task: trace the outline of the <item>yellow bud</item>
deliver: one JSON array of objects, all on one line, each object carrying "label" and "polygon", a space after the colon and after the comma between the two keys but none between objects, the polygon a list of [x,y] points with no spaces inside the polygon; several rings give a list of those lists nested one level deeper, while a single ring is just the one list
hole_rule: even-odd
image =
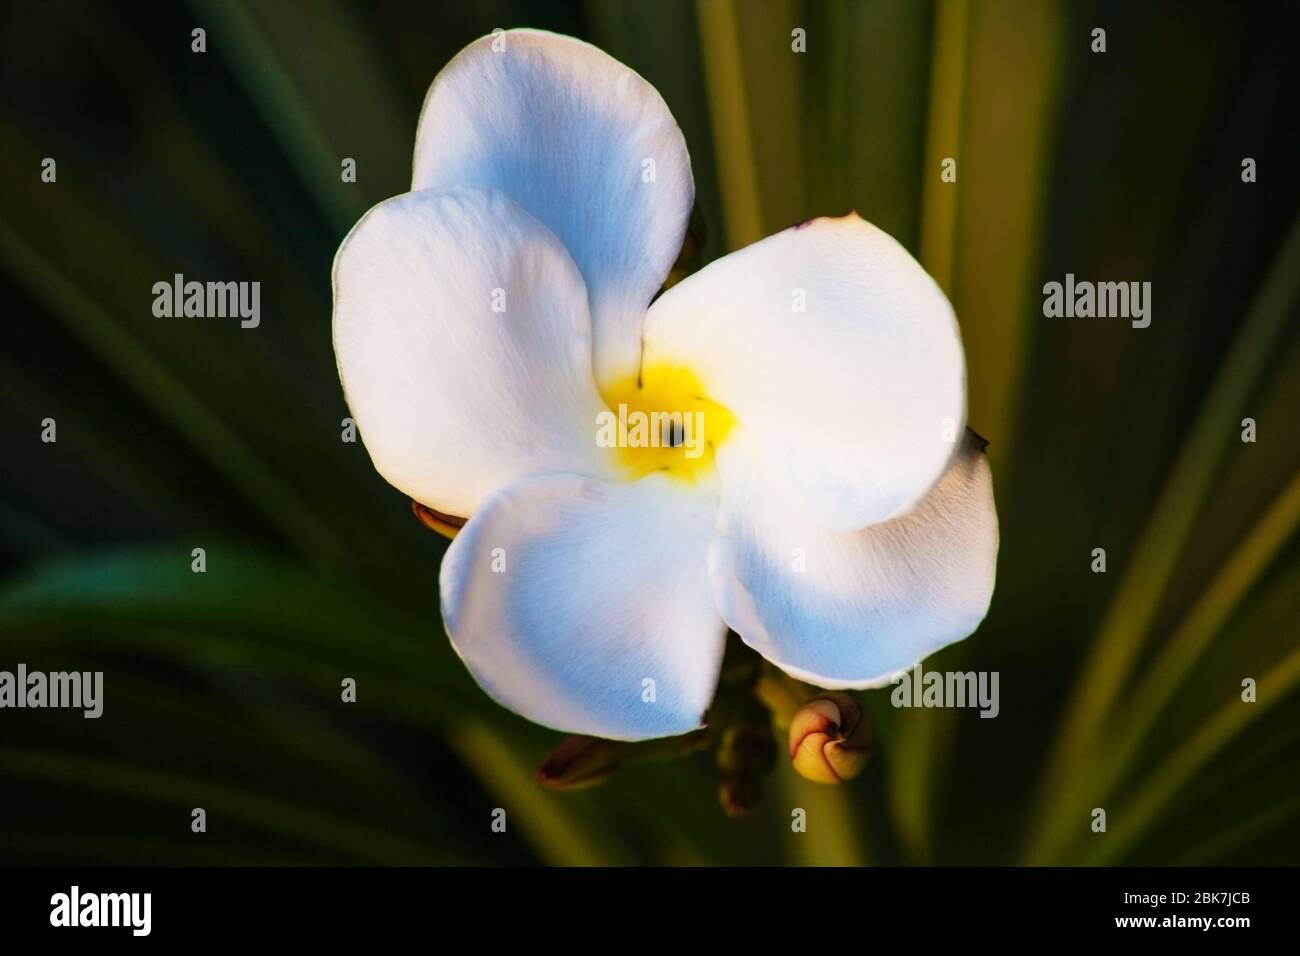
[{"label": "yellow bud", "polygon": [[795,770],[806,779],[821,783],[836,784],[856,776],[866,764],[871,752],[870,726],[856,700],[846,693],[828,692],[803,704],[792,718],[789,733],[789,753]]},{"label": "yellow bud", "polygon": [[467,522],[466,518],[443,513],[430,508],[417,501],[411,500],[412,510],[417,519],[427,527],[449,539],[454,539],[462,526]]}]

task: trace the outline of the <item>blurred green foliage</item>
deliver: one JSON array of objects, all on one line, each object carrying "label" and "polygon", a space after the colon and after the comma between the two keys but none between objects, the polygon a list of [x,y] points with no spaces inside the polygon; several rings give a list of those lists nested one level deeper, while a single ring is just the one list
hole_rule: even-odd
[{"label": "blurred green foliage", "polygon": [[[715,863],[1295,862],[1300,841],[1299,443],[1300,367],[1296,8],[1291,4],[853,0],[371,2],[218,0],[184,5],[55,1],[0,4],[0,270],[4,307],[0,421],[0,665],[106,671],[105,716],[5,711],[0,722],[0,860],[16,862]],[[657,85],[683,127],[695,166],[702,263],[797,220],[855,209],[906,243],[953,297],[968,348],[971,424],[989,438],[1004,540],[991,615],[975,636],[927,661],[927,668],[1000,670],[1002,714],[891,709],[887,690],[864,695],[877,723],[877,753],[864,776],[840,788],[817,788],[780,766],[763,804],[742,821],[721,814],[709,758],[625,767],[598,790],[551,794],[532,775],[557,736],[498,709],[474,686],[441,634],[435,579],[444,545],[338,433],[345,410],[330,348],[330,258],[362,210],[405,189],[419,103],[435,72],[470,39],[509,26],[537,26],[590,39]],[[255,335],[228,324],[154,319],[150,287],[177,272],[262,281],[264,321]],[[1153,325],[1042,319],[1040,286],[1065,274],[1153,282]],[[1093,806],[1108,808],[1110,833],[1088,831]],[[190,834],[190,807],[208,810],[209,833]],[[358,680],[358,703],[339,704],[341,678]],[[1242,678],[1259,680],[1259,703],[1240,703]],[[57,187],[38,179],[45,156],[58,159]],[[208,573],[190,573],[190,549],[207,548]],[[793,806],[808,810],[808,833],[789,833]],[[490,832],[495,806],[509,808],[509,833]],[[1108,573],[1089,572],[1092,548],[1108,549]],[[1258,421],[1258,443],[1239,442],[1241,418]],[[190,52],[193,27],[208,29],[208,54]],[[339,182],[343,156],[357,159],[357,184]],[[958,159],[957,183],[939,181],[942,158]],[[44,417],[58,420],[58,443],[39,442]],[[1095,26],[1107,29],[1107,53],[1088,51]],[[1259,182],[1240,182],[1245,156],[1258,161]],[[790,51],[793,28],[807,30],[807,53]]]}]

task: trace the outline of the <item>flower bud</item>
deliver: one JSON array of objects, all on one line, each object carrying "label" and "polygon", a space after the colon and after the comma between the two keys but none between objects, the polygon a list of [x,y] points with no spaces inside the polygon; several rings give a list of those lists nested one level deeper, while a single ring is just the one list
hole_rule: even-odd
[{"label": "flower bud", "polygon": [[411,503],[413,514],[422,524],[449,539],[453,539],[466,522],[468,519],[443,513],[430,508],[413,499]]},{"label": "flower bud", "polygon": [[725,774],[758,775],[769,772],[775,765],[777,746],[769,726],[765,724],[738,724],[727,728],[723,733],[718,749],[717,757],[719,766]]},{"label": "flower bud", "polygon": [[789,731],[789,753],[795,770],[806,779],[817,782],[835,784],[855,777],[866,764],[871,751],[870,725],[857,701],[846,693],[828,692],[805,703],[792,718]]},{"label": "flower bud", "polygon": [[549,789],[560,790],[581,789],[599,784],[618,767],[627,746],[619,742],[586,736],[575,735],[564,738],[555,748],[538,769],[537,776],[540,783]]},{"label": "flower bud", "polygon": [[[726,813],[734,817],[742,816],[755,806],[762,796],[762,777],[772,769],[776,761],[777,746],[769,722],[740,722],[727,727],[722,734],[716,754],[718,765],[722,772],[719,799]],[[752,717],[763,712],[758,710]]]},{"label": "flower bud", "polygon": [[729,816],[737,818],[745,816],[758,802],[762,795],[762,786],[760,778],[750,775],[728,775],[723,778],[719,790],[719,800],[724,811]]}]

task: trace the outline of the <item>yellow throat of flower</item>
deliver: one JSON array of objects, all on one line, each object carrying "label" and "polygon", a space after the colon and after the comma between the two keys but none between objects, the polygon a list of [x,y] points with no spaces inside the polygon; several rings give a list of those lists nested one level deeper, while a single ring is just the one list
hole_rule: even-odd
[{"label": "yellow throat of flower", "polygon": [[681,481],[694,482],[713,472],[715,448],[725,439],[736,420],[729,410],[705,397],[700,382],[690,370],[679,365],[661,364],[642,368],[639,379],[634,373],[609,383],[601,390],[608,409],[597,417],[597,445],[611,449],[632,481],[656,471]]}]

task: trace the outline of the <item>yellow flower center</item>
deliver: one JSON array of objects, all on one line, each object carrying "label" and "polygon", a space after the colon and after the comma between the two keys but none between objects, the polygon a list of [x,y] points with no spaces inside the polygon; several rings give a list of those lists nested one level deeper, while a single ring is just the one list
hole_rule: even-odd
[{"label": "yellow flower center", "polygon": [[661,364],[642,368],[639,381],[635,374],[610,382],[601,392],[609,410],[600,414],[597,421],[597,441],[600,446],[615,449],[620,463],[632,481],[653,472],[662,472],[678,481],[695,482],[714,469],[714,450],[726,437],[736,419],[727,409],[705,397],[699,381],[689,369],[677,365]]}]

